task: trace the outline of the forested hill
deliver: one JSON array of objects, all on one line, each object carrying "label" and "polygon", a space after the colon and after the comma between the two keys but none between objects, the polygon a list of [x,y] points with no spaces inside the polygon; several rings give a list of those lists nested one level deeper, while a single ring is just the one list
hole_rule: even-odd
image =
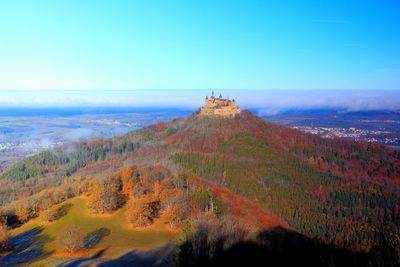
[{"label": "forested hill", "polygon": [[63,185],[67,179],[82,181],[89,175],[102,174],[119,169],[129,164],[161,164],[175,173],[186,173],[194,179],[204,179],[217,186],[225,186],[231,190],[259,204],[266,210],[278,216],[288,223],[290,227],[310,237],[316,237],[324,241],[357,250],[369,250],[378,245],[387,244],[387,239],[399,234],[400,222],[400,152],[386,147],[337,139],[323,139],[316,136],[266,122],[248,111],[231,118],[200,116],[196,114],[167,123],[159,123],[114,139],[102,139],[70,145],[53,151],[46,151],[16,164],[0,176],[1,189],[0,202],[5,203],[30,196],[45,189]]},{"label": "forested hill", "polygon": [[387,233],[382,236],[382,231],[398,235],[400,224],[400,195],[399,191],[400,171],[400,152],[380,145],[373,145],[338,139],[324,139],[292,129],[268,123],[246,111],[233,119],[218,119],[196,116],[185,119],[166,125],[160,125],[144,129],[142,133],[161,138],[153,132],[174,132],[169,135],[164,134],[162,139],[166,147],[172,146],[180,149],[170,159],[187,171],[220,184],[226,185],[234,191],[256,201],[286,221],[294,228],[299,231],[339,245],[365,250],[370,248],[383,237],[388,237]]}]

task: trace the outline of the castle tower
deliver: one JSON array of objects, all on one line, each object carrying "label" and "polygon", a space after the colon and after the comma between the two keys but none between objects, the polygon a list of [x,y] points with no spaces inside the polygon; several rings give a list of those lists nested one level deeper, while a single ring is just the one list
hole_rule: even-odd
[{"label": "castle tower", "polygon": [[215,97],[214,90],[213,90],[210,97],[206,96],[205,101],[205,106],[200,109],[200,115],[215,116],[233,116],[241,112],[241,108],[237,107],[235,99],[231,100],[230,101],[229,97],[225,99],[221,96],[223,95],[221,93],[218,98]]}]

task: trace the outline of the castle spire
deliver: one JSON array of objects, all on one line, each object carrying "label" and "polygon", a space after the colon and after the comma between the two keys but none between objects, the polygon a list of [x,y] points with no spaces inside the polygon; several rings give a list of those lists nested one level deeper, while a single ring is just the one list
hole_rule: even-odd
[{"label": "castle spire", "polygon": [[214,90],[212,90],[212,93],[210,97],[206,96],[204,108],[203,106],[200,110],[200,114],[204,115],[213,116],[215,115],[220,116],[232,116],[240,113],[241,109],[237,106],[234,99],[231,101],[228,95],[226,99],[222,98],[222,94],[220,92],[219,97],[215,97]]}]

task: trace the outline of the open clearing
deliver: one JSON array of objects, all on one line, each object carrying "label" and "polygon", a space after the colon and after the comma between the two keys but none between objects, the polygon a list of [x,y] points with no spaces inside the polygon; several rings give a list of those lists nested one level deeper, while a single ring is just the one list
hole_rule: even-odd
[{"label": "open clearing", "polygon": [[[82,228],[86,235],[100,229],[106,230],[107,234],[91,248],[84,251],[81,257],[87,257],[93,255],[101,251],[101,259],[111,259],[116,258],[129,251],[147,251],[158,248],[167,243],[175,240],[179,232],[171,230],[164,222],[162,218],[158,219],[152,226],[142,229],[132,229],[125,219],[125,207],[122,208],[112,215],[93,215],[89,213],[86,204],[86,199],[83,197],[76,197],[58,205],[67,207],[67,213],[57,221],[45,224],[40,217],[32,220],[11,232],[15,242],[23,241],[32,244],[22,252],[18,253],[14,256],[19,258],[19,254],[26,258],[30,265],[37,266],[52,266],[74,259],[71,257],[66,257],[62,247],[57,238],[58,235],[65,226],[72,224],[77,225]],[[32,259],[26,256],[25,252],[33,246],[36,246],[37,251],[31,255]],[[25,234],[30,234],[30,238],[25,241]]]}]

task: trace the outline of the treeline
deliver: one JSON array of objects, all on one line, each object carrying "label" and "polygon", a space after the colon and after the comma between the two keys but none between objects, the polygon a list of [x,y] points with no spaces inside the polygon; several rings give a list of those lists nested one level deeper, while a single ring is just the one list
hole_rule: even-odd
[{"label": "treeline", "polygon": [[123,168],[112,176],[100,177],[86,176],[88,177],[75,176],[64,179],[64,184],[34,195],[29,198],[14,202],[4,210],[0,210],[0,222],[5,225],[13,227],[27,222],[31,219],[40,216],[47,222],[57,219],[57,211],[54,206],[63,202],[70,198],[82,195],[88,196],[88,207],[91,212],[98,214],[112,213],[126,204],[126,218],[134,227],[144,227],[150,225],[162,215],[172,228],[182,225],[184,221],[195,214],[209,212],[221,217],[223,213],[221,197],[214,196],[207,190],[191,184],[188,174],[182,173],[177,176],[172,174],[168,169],[160,165],[136,165],[131,167]]},{"label": "treeline", "polygon": [[[235,219],[227,215],[226,220],[221,198],[201,186],[191,183],[190,177],[185,173],[174,175],[166,168],[161,165],[136,165],[119,170],[111,176],[97,177],[81,177],[77,176],[66,178],[63,185],[35,195],[29,198],[15,202],[4,210],[0,210],[0,252],[12,249],[9,242],[10,235],[8,229],[25,223],[32,219],[40,216],[42,222],[47,223],[57,220],[68,212],[68,205],[59,205],[56,209],[55,204],[60,204],[70,198],[82,195],[88,197],[88,207],[91,212],[97,214],[106,214],[113,213],[125,205],[125,219],[134,227],[146,227],[152,224],[161,217],[172,228],[183,227],[185,230],[179,242],[183,242],[185,234],[189,235],[190,229],[196,229],[199,218],[212,218],[212,220],[224,220],[231,225]],[[74,253],[84,248],[83,241],[84,237],[82,229],[78,226],[68,225],[61,230],[58,239],[67,253]],[[233,229],[228,228],[223,231],[232,231]],[[237,231],[231,233],[237,235]]]},{"label": "treeline", "polygon": [[108,157],[113,155],[122,154],[128,152],[132,152],[139,146],[138,143],[133,143],[127,136],[123,138],[99,140],[90,142],[85,142],[77,143],[71,146],[54,150],[45,151],[19,162],[14,165],[0,176],[0,179],[5,179],[23,181],[29,178],[47,173],[55,167],[63,169],[64,175],[69,176],[76,172],[79,169],[85,166],[90,162],[103,161]]},{"label": "treeline", "polygon": [[172,175],[170,171],[164,167],[160,165],[153,166],[149,165],[139,165],[125,168],[111,177],[93,181],[89,191],[88,207],[94,213],[112,213],[124,205],[126,205],[126,219],[133,227],[145,227],[153,224],[156,219],[163,216],[168,223],[170,227],[175,228],[183,224],[185,220],[196,214],[208,211],[218,216],[223,214],[221,197],[214,196],[207,190],[196,186],[192,186],[187,175],[183,173],[177,176]]},{"label": "treeline", "polygon": [[65,177],[73,176],[79,169],[87,166],[92,163],[100,162],[104,160],[131,153],[139,147],[139,142],[131,140],[132,135],[127,135],[113,139],[104,139],[87,142],[82,142],[53,150],[45,151],[21,161],[13,165],[6,171],[0,175],[0,182],[5,185],[0,190],[0,204],[4,205],[14,200],[28,197],[45,189],[60,185]]}]

